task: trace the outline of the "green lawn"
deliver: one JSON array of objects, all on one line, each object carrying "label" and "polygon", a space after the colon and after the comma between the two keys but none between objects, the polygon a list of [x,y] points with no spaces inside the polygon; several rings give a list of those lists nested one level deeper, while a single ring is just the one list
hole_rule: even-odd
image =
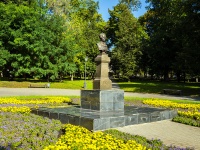
[{"label": "green lawn", "polygon": [[[75,80],[73,81],[69,80],[65,80],[62,82],[51,82],[50,84],[50,88],[68,89],[83,89],[84,81],[85,80]],[[39,84],[43,85],[47,83],[48,82],[36,81],[0,81],[0,87],[18,88],[29,88],[27,87],[31,84]],[[92,80],[86,80],[87,85],[87,89],[92,89]]]},{"label": "green lawn", "polygon": [[200,83],[185,83],[169,82],[151,81],[137,81],[133,82],[120,82],[118,83],[121,89],[127,92],[131,92],[146,93],[155,93],[159,94],[163,93],[163,89],[173,89],[182,90],[183,95],[198,96],[200,96]]}]

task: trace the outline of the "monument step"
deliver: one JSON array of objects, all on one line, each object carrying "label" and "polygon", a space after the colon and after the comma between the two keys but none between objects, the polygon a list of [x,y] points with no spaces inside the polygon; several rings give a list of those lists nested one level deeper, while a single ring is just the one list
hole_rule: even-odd
[{"label": "monument step", "polygon": [[171,110],[159,108],[140,107],[130,106],[125,106],[123,111],[100,111],[85,109],[77,107],[66,107],[48,108],[44,108],[34,109],[33,108],[32,113],[45,117],[50,117],[48,118],[60,120],[63,124],[70,123],[70,124],[82,126],[92,131],[103,130],[111,128],[121,127],[131,125],[145,123],[158,121],[163,120],[170,119],[177,115],[177,113],[175,110]]}]

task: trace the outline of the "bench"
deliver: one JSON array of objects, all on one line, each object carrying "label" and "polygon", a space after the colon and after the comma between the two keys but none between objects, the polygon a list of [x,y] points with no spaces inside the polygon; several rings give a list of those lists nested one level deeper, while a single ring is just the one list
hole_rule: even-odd
[{"label": "bench", "polygon": [[165,94],[178,95],[182,95],[182,90],[170,89],[163,89],[163,93]]},{"label": "bench", "polygon": [[48,84],[31,84],[27,87],[30,88],[49,88],[51,86]]}]

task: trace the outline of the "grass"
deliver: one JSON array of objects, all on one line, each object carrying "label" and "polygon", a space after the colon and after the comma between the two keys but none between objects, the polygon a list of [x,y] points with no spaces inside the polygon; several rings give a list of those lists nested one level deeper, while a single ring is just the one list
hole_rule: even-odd
[{"label": "grass", "polygon": [[[84,81],[85,80],[75,80],[73,81],[69,80],[65,80],[62,82],[51,82],[50,84],[50,88],[65,89],[83,89]],[[39,84],[44,85],[42,84],[47,84],[47,82],[37,81],[0,81],[0,87],[15,88],[28,88],[30,84],[36,83]],[[92,89],[92,80],[88,80],[86,81],[87,85],[87,89]]]},{"label": "grass", "polygon": [[163,93],[163,89],[173,89],[182,90],[183,95],[198,96],[200,96],[200,83],[185,83],[179,82],[181,83],[173,82],[169,82],[151,81],[137,81],[133,82],[120,82],[118,83],[121,89],[125,91],[126,92],[130,92],[147,93],[154,93],[159,94]]}]

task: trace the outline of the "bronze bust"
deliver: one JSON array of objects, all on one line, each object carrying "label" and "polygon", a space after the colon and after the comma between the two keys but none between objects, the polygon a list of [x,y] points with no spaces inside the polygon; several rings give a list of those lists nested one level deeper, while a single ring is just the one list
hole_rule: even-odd
[{"label": "bronze bust", "polygon": [[100,40],[101,41],[97,43],[98,48],[100,52],[104,52],[108,51],[108,48],[105,41],[106,41],[106,37],[105,33],[101,33],[99,36]]}]

